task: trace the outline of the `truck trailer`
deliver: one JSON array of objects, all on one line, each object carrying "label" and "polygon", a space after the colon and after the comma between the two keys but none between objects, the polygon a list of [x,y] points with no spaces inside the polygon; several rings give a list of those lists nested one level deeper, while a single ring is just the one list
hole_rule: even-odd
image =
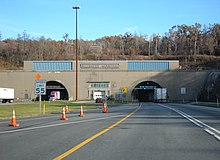
[{"label": "truck trailer", "polygon": [[167,89],[165,88],[156,88],[154,91],[154,102],[161,102],[165,103],[167,100]]},{"label": "truck trailer", "polygon": [[12,88],[0,88],[0,102],[5,103],[7,102],[12,103],[14,100],[14,89]]}]

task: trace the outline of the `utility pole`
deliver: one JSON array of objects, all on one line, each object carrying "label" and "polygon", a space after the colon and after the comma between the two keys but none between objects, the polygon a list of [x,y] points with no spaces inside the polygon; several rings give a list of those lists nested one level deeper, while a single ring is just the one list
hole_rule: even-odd
[{"label": "utility pole", "polygon": [[72,8],[76,10],[76,55],[75,60],[76,58],[75,63],[75,74],[76,72],[75,79],[76,77],[75,81],[76,85],[75,83],[76,92],[75,95],[76,95],[75,99],[77,102],[78,98],[78,26],[77,21],[78,23],[77,14],[77,10],[80,9],[80,6],[73,6]]}]

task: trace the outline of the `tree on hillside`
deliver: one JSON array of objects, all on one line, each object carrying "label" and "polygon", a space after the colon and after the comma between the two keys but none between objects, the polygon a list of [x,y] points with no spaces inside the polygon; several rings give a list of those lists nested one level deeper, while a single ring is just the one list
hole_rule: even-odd
[{"label": "tree on hillside", "polygon": [[[79,38],[79,53],[80,59],[119,59],[156,59],[154,58],[164,59],[168,58],[179,59],[181,63],[187,66],[188,62],[192,61],[196,63],[199,56],[209,56],[220,55],[220,24],[205,25],[203,26],[196,22],[194,25],[185,25],[187,24],[176,25],[170,28],[168,32],[163,35],[154,34],[152,35],[139,35],[135,32],[134,34],[127,32],[123,34],[112,36],[107,36],[91,41],[87,41]],[[0,31],[0,59],[13,65],[22,65],[24,60],[57,60],[74,59],[75,49],[75,40],[69,39],[69,34],[66,32],[63,36],[63,40],[57,41],[43,37],[31,37],[25,30],[20,34],[18,34],[17,39],[8,39],[2,40],[2,34]]]}]

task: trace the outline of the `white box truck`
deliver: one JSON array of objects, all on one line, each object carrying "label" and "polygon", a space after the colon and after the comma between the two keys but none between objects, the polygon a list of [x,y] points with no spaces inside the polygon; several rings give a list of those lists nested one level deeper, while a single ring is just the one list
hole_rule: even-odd
[{"label": "white box truck", "polygon": [[164,104],[167,100],[167,89],[165,88],[156,88],[154,91],[154,102],[164,102]]},{"label": "white box truck", "polygon": [[12,88],[0,88],[0,102],[5,103],[7,102],[12,103],[14,100],[14,89]]},{"label": "white box truck", "polygon": [[93,94],[93,99],[96,100],[98,98],[104,99],[105,98],[104,93],[103,91],[94,91]]}]

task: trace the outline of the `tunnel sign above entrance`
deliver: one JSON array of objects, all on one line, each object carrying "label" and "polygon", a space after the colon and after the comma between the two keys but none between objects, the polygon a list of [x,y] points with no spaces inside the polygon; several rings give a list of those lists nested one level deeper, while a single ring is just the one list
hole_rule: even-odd
[{"label": "tunnel sign above entrance", "polygon": [[150,90],[154,90],[158,87],[156,86],[139,86],[139,88],[135,88],[135,89],[139,89]]}]

